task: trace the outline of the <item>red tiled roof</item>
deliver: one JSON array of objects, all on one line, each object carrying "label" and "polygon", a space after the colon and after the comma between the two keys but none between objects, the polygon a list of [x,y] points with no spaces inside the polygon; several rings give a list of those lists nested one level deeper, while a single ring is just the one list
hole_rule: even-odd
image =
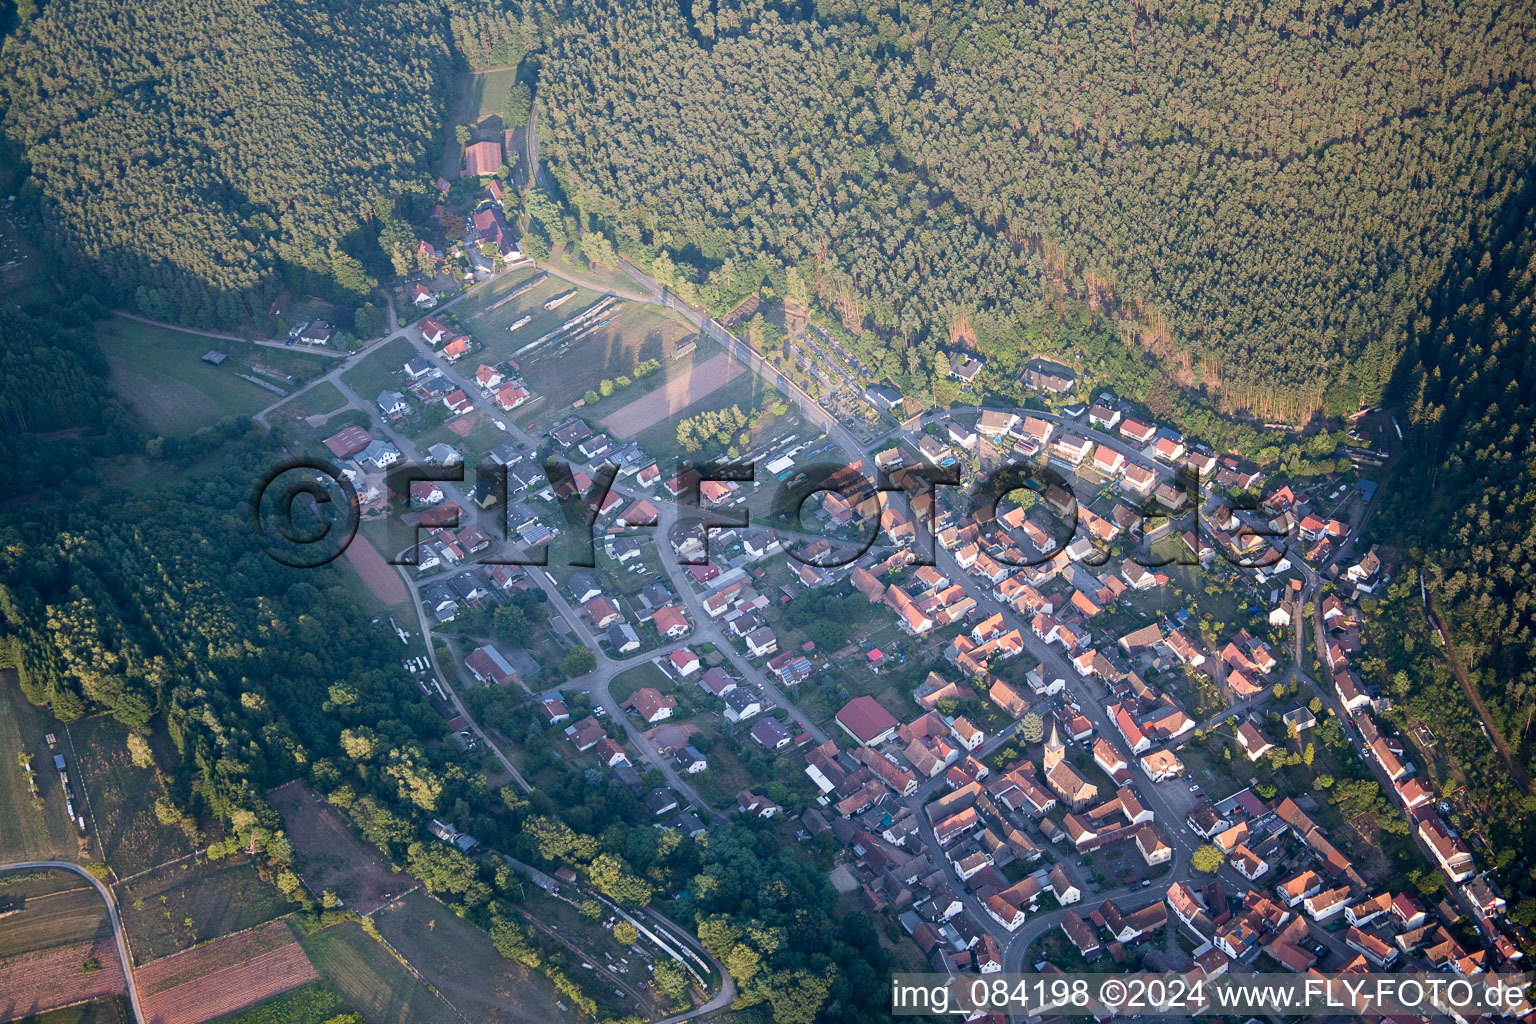
[{"label": "red tiled roof", "polygon": [[850,700],[836,715],[837,721],[852,734],[866,744],[883,732],[898,725],[897,720],[872,697],[865,695]]}]

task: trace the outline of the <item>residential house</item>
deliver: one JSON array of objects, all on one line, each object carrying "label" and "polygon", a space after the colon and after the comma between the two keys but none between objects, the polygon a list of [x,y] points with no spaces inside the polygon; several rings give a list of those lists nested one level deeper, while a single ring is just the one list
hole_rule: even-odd
[{"label": "residential house", "polygon": [[676,699],[669,695],[664,694],[652,687],[644,687],[635,691],[621,706],[626,710],[635,711],[647,724],[654,724],[671,717],[677,705]]},{"label": "residential house", "polygon": [[465,658],[465,664],[476,679],[485,685],[504,685],[517,680],[518,674],[502,653],[493,645],[486,645],[478,648]]}]

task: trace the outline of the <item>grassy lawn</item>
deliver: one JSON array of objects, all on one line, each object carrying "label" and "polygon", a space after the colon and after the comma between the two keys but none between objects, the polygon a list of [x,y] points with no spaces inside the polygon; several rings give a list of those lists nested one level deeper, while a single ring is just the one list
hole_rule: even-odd
[{"label": "grassy lawn", "polygon": [[189,853],[187,838],[175,827],[162,825],[154,815],[154,801],[164,790],[154,769],[134,767],[126,748],[127,727],[104,715],[72,723],[65,730],[89,801],[87,823],[95,829],[104,859],[119,877],[129,876]]},{"label": "grassy lawn", "polygon": [[401,390],[401,372],[403,365],[420,353],[414,344],[404,338],[396,338],[376,349],[352,367],[341,374],[342,381],[361,398],[371,403],[382,390]]},{"label": "grassy lawn", "polygon": [[[230,414],[252,414],[273,403],[299,383],[322,372],[322,358],[257,346],[248,343],[208,338],[122,319],[110,319],[97,325],[97,339],[111,366],[110,385],[153,429],[168,435],[186,434]],[[218,367],[201,361],[201,356],[210,350],[224,351],[230,358]],[[293,378],[293,382],[263,377],[251,368],[257,364]],[[279,391],[268,390],[237,375],[242,373],[270,381]]]},{"label": "grassy lawn", "polygon": [[476,74],[468,74],[464,85],[463,104],[460,109],[467,112],[472,110],[475,122],[492,114],[500,116],[508,89],[516,82],[517,68],[510,68]]},{"label": "grassy lawn", "polygon": [[[544,273],[536,267],[529,266],[509,271],[482,284],[457,303],[450,312],[449,318],[463,323],[469,331],[489,312],[495,315],[483,321],[488,326],[500,330],[523,315],[512,311],[529,305],[543,313],[542,302],[572,287],[554,279],[545,278],[536,287],[493,310],[491,310],[526,283]],[[528,338],[537,337],[539,332],[534,332]],[[534,295],[540,296],[535,302]]]},{"label": "grassy lawn", "polygon": [[[677,425],[679,421],[696,416],[706,411],[717,411],[737,406],[746,414],[762,403],[780,398],[779,393],[762,378],[750,372],[743,372],[691,405],[675,410],[664,419],[636,433],[635,437],[646,450],[654,453],[681,454],[677,441]],[[791,410],[780,416],[773,416],[765,411],[751,437],[752,444],[790,430],[803,430],[803,421]]]},{"label": "grassy lawn", "polygon": [[[535,937],[549,958],[557,962],[598,1005],[598,1019],[616,1020],[638,1013],[643,1020],[661,1016],[650,1006],[637,1007],[626,995],[619,995],[608,976],[579,968],[581,962],[603,963],[630,986],[644,991],[648,1002],[655,996],[654,990],[646,990],[651,981],[643,963],[631,953],[629,947],[620,945],[602,922],[585,920],[570,904],[529,886],[527,899],[516,906],[525,926],[535,931]],[[579,955],[546,933],[536,929],[540,925],[552,929],[582,950]],[[620,958],[629,960],[628,967],[615,961]],[[642,938],[638,944],[648,948],[649,944]]]},{"label": "grassy lawn", "polygon": [[424,893],[418,891],[376,917],[381,933],[451,1004],[470,1020],[492,1024],[537,1024],[562,1018],[556,1003],[561,997],[545,978],[501,956],[494,947],[487,932],[463,920]]},{"label": "grassy lawn", "polygon": [[120,910],[138,965],[169,955],[203,941],[258,925],[294,909],[274,887],[262,881],[246,857],[238,856],[215,861],[186,860],[116,886]]},{"label": "grassy lawn", "polygon": [[46,259],[33,244],[29,237],[29,232],[18,223],[12,210],[7,210],[0,218],[0,263],[16,259],[21,261],[15,266],[0,271],[0,284],[3,284],[8,302],[22,306],[32,303],[47,303],[57,301],[57,297],[49,283]]},{"label": "grassy lawn", "polygon": [[[44,712],[27,704],[16,681],[15,670],[0,671],[0,820],[6,823],[0,830],[0,858],[7,862],[55,858],[74,859],[79,853],[78,833],[66,814],[63,795],[44,736],[50,730]],[[33,803],[16,755],[23,751],[30,752],[38,790],[44,802],[41,810]]]},{"label": "grassy lawn", "polygon": [[[708,770],[690,777],[697,792],[714,806],[723,807],[734,804],[738,793],[770,780],[753,777],[736,748],[737,744],[753,745],[744,728],[736,738],[719,737],[707,753]],[[750,727],[754,719],[745,724]]]},{"label": "grassy lawn", "polygon": [[346,400],[334,384],[328,381],[320,383],[273,410],[268,419],[274,425],[285,425],[302,433],[318,432],[323,425],[321,421],[312,425],[306,422],[309,418],[325,416],[338,412],[346,408]]},{"label": "grassy lawn", "polygon": [[323,981],[315,980],[258,1004],[215,1019],[220,1024],[323,1024],[350,1009],[337,993]]},{"label": "grassy lawn", "polygon": [[613,679],[609,690],[616,701],[622,702],[637,690],[647,686],[655,688],[665,693],[673,689],[673,683],[660,668],[648,662],[628,670]]},{"label": "grassy lawn", "polygon": [[463,456],[466,467],[465,488],[473,486],[475,467],[485,463],[484,455],[493,448],[509,440],[509,434],[495,427],[489,415],[483,408],[477,407],[474,411],[454,418],[412,439],[423,452],[433,444],[444,443],[454,448]]},{"label": "grassy lawn", "polygon": [[331,890],[344,901],[343,906],[370,914],[390,896],[407,890],[416,884],[407,876],[390,872],[386,858],[381,851],[357,838],[337,810],[300,783],[291,783],[268,792],[269,801],[280,813],[296,855],[295,868],[312,892]]},{"label": "grassy lawn", "polygon": [[0,919],[0,957],[7,957],[54,946],[86,941],[99,936],[110,936],[111,931],[104,904],[97,891],[79,879],[79,887],[59,892],[25,898],[23,912]]},{"label": "grassy lawn", "polygon": [[357,923],[348,921],[308,936],[301,936],[300,941],[317,971],[355,1008],[372,1024],[463,1024],[445,1001],[409,972],[384,946],[367,935]]}]

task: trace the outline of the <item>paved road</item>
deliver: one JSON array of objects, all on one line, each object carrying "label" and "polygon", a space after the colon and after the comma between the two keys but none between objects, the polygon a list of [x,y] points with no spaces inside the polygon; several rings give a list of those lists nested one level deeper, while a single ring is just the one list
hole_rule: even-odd
[{"label": "paved road", "polygon": [[766,674],[737,651],[718,623],[709,616],[691,585],[690,579],[667,538],[678,517],[677,506],[661,503],[658,507],[657,545],[663,566],[678,591],[695,624],[693,638],[711,641],[731,664],[739,676],[760,688],[773,703],[786,709],[819,744],[826,742],[830,735],[796,705],[781,688],[770,681]]},{"label": "paved road", "polygon": [[[592,689],[595,704],[602,706],[623,729],[629,741],[652,767],[656,768],[676,791],[715,820],[724,820],[679,774],[670,758],[661,756],[653,744],[645,738],[610,693],[612,679],[628,669],[648,662],[692,641],[691,636],[661,649],[621,660],[609,656],[549,576],[537,566],[527,568],[529,578],[544,591],[552,607],[561,615],[584,645],[597,657],[597,668],[585,676],[564,682],[556,689]],[[480,388],[428,347],[420,346],[421,354],[505,429],[508,436],[533,450],[538,442],[492,406]],[[407,459],[418,462],[424,461],[414,443],[385,423],[380,427]],[[430,636],[417,590],[420,582],[410,568],[402,566],[425,636]],[[446,500],[456,503],[467,514],[475,507],[453,483],[441,483]],[[455,708],[471,722],[478,736],[485,733],[455,696]],[[433,657],[434,670],[440,681],[446,676]],[[504,755],[488,741],[503,763],[507,763]],[[342,381],[337,381],[344,395],[351,394]],[[489,531],[498,536],[502,530]]]},{"label": "paved road", "polygon": [[107,886],[77,864],[63,861],[32,861],[0,864],[0,872],[15,870],[57,869],[69,871],[79,875],[91,884],[103,898],[113,931],[134,1016],[137,1021],[144,1022],[145,1018],[136,986],[125,934],[121,923],[113,894]]},{"label": "paved road", "polygon": [[[658,526],[641,534],[642,539],[656,543],[664,570],[684,602],[694,622],[694,631],[682,640],[631,658],[615,658],[607,654],[561,590],[539,569],[529,566],[529,573],[584,644],[598,657],[598,667],[588,675],[564,682],[555,690],[591,689],[596,702],[622,725],[632,744],[662,773],[670,786],[719,821],[719,816],[676,771],[670,758],[662,757],[618,705],[611,692],[612,679],[626,670],[670,653],[675,648],[699,642],[712,641],[742,677],[758,685],[768,698],[794,716],[819,743],[829,737],[784,692],[737,652],[716,623],[705,613],[686,573],[667,539],[678,514],[678,506],[655,495],[643,495],[659,508]],[[423,356],[451,382],[456,385],[513,440],[532,452],[540,442],[498,409],[468,375],[428,347],[418,346]],[[404,455],[416,458],[413,444],[385,426]],[[612,490],[631,499],[643,494],[617,482]],[[462,509],[473,508],[460,497],[455,496]],[[416,587],[407,569],[414,596]],[[423,613],[417,600],[418,617]],[[351,393],[342,385],[343,395]],[[452,487],[444,484],[446,494]]]}]

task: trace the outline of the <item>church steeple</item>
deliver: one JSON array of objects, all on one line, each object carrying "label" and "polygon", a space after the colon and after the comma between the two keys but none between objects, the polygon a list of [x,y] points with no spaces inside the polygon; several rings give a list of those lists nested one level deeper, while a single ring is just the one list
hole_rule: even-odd
[{"label": "church steeple", "polygon": [[1048,773],[1065,758],[1065,746],[1060,738],[1058,726],[1053,720],[1051,734],[1045,746],[1042,761],[1042,765],[1044,772]]}]

